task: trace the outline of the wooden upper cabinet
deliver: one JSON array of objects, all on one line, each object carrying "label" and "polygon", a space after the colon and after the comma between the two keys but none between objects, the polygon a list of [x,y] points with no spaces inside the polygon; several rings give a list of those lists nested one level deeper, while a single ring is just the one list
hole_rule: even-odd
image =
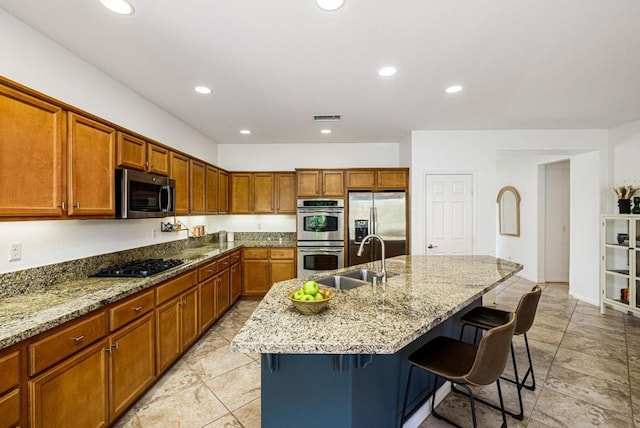
[{"label": "wooden upper cabinet", "polygon": [[190,162],[190,214],[205,214],[205,202],[206,198],[205,193],[205,163],[191,159]]},{"label": "wooden upper cabinet", "polygon": [[59,216],[63,214],[62,205],[65,200],[64,188],[65,184],[63,163],[65,146],[65,115],[61,108],[7,87],[0,84],[0,216],[6,217],[15,216]]},{"label": "wooden upper cabinet", "polygon": [[218,197],[218,212],[221,213],[225,213],[225,214],[229,212],[229,173],[223,170],[219,170],[218,179],[219,188]]},{"label": "wooden upper cabinet", "polygon": [[253,182],[252,191],[252,212],[257,214],[262,213],[274,213],[275,209],[274,204],[274,173],[253,173],[252,176]]},{"label": "wooden upper cabinet", "polygon": [[190,197],[189,188],[189,158],[176,152],[170,152],[170,178],[175,180],[175,201],[176,215],[189,215],[189,201]]},{"label": "wooden upper cabinet", "polygon": [[274,177],[275,179],[275,212],[281,214],[296,214],[296,173],[276,173]]},{"label": "wooden upper cabinet", "polygon": [[206,214],[214,214],[218,213],[218,199],[219,189],[218,178],[219,170],[211,165],[207,164],[205,167],[205,191],[206,195],[205,202],[205,210]]},{"label": "wooden upper cabinet", "polygon": [[335,197],[340,198],[344,197],[345,190],[344,183],[344,170],[297,170],[297,193],[298,197]]},{"label": "wooden upper cabinet", "polygon": [[408,168],[390,168],[386,169],[350,169],[346,171],[346,189],[391,190],[399,189],[403,190],[408,188]]},{"label": "wooden upper cabinet", "polygon": [[117,136],[116,165],[120,167],[124,167],[144,171],[146,166],[146,141],[118,131]]},{"label": "wooden upper cabinet", "polygon": [[231,192],[230,200],[231,202],[230,213],[235,214],[248,214],[252,212],[251,201],[251,196],[252,192],[251,188],[252,184],[252,177],[251,173],[234,173],[236,172],[230,174],[230,194]]},{"label": "wooden upper cabinet", "polygon": [[169,150],[165,148],[151,143],[147,143],[147,169],[149,173],[153,173],[165,176],[169,175],[170,164],[169,159]]},{"label": "wooden upper cabinet", "polygon": [[68,113],[68,147],[67,152],[68,182],[68,216],[96,215],[115,216],[115,181],[114,177],[115,163],[115,151],[116,131],[112,128],[95,121],[73,113]]}]

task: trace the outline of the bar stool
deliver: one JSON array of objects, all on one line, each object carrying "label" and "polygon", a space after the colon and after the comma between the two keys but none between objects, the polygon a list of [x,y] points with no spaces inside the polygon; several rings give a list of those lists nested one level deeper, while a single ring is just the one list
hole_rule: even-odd
[{"label": "bar stool", "polygon": [[516,325],[516,316],[512,312],[504,324],[491,329],[482,337],[478,346],[463,341],[441,336],[432,340],[411,354],[408,359],[411,365],[404,398],[401,418],[403,424],[415,409],[405,416],[406,409],[413,370],[416,366],[435,375],[432,392],[431,412],[436,418],[445,420],[456,426],[453,422],[436,412],[434,407],[437,382],[439,377],[451,382],[462,386],[467,390],[470,400],[472,414],[473,428],[477,427],[474,397],[472,390],[468,385],[481,386],[496,382],[501,405],[502,421],[502,428],[507,426],[500,384],[500,376],[505,367],[509,352],[509,348]]},{"label": "bar stool", "polygon": [[[506,413],[519,420],[523,419],[524,413],[521,389],[525,388],[529,390],[535,390],[535,379],[529,345],[527,337],[527,333],[533,324],[537,308],[541,295],[542,290],[540,286],[536,285],[527,293],[522,296],[515,311],[516,321],[516,328],[513,335],[524,335],[524,339],[528,358],[529,367],[521,382],[519,378],[513,344],[511,344],[511,354],[514,370],[515,380],[502,376],[501,379],[516,384],[520,410],[521,411],[517,414],[506,409]],[[474,343],[476,342],[479,329],[485,330],[489,330],[498,325],[504,324],[505,320],[511,312],[506,311],[490,307],[475,307],[461,318],[463,325],[460,337],[462,339],[465,327],[468,325],[476,328],[476,332],[474,338]],[[496,405],[477,398],[477,400],[497,409]],[[527,379],[530,375],[532,383],[526,386]],[[463,393],[465,392],[453,388],[457,392]]]}]

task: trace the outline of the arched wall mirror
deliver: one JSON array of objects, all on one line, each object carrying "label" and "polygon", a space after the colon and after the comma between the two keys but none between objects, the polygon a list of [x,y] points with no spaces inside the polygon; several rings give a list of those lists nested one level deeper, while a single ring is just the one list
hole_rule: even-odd
[{"label": "arched wall mirror", "polygon": [[520,203],[521,199],[518,190],[511,186],[505,186],[499,192],[497,198],[497,202],[499,206],[499,231],[500,235],[520,237]]}]

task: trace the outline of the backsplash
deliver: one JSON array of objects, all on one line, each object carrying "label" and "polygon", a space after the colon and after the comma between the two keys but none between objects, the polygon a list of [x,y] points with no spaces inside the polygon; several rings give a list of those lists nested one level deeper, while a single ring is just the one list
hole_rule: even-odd
[{"label": "backsplash", "polygon": [[[186,249],[218,243],[218,233],[214,233],[204,236],[190,238],[115,252],[32,268],[0,274],[0,299],[20,294],[41,290],[61,282],[73,280],[92,275],[102,268],[134,260],[154,258],[170,258],[175,254]],[[291,242],[295,247],[295,233],[285,232],[235,232],[235,243],[258,241],[278,241],[281,237],[284,242]]]}]

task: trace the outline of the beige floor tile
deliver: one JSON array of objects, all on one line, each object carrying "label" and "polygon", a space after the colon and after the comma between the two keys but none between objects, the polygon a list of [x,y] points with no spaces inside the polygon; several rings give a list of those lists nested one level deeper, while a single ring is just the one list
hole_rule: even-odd
[{"label": "beige floor tile", "polygon": [[[593,305],[583,302],[578,302],[575,311],[582,314],[594,316],[601,316],[600,310],[600,306]],[[619,318],[624,318],[624,313],[614,310],[610,308],[607,308],[606,313],[602,316],[606,317]]]},{"label": "beige floor tile", "polygon": [[[472,418],[469,398],[464,395],[456,393],[450,393],[436,408],[437,412],[457,424],[464,427],[472,427]],[[477,422],[479,427],[492,427],[501,425],[502,419],[500,411],[492,408],[481,403],[476,403],[476,414]],[[507,422],[510,427],[514,419],[507,416]]]},{"label": "beige floor tile", "polygon": [[624,427],[633,427],[633,423],[631,419],[623,415],[572,397],[568,395],[561,394],[551,389],[543,388],[532,414],[531,418],[544,424],[555,427],[567,427],[567,428],[596,426],[621,428]]},{"label": "beige floor tile", "polygon": [[140,400],[147,402],[151,402],[171,396],[185,390],[193,387],[199,383],[199,379],[184,360],[178,360],[162,377]]},{"label": "beige floor tile", "polygon": [[621,346],[614,346],[608,341],[604,341],[590,338],[572,331],[565,334],[559,347],[573,350],[598,357],[604,357],[621,364],[626,364],[627,360],[627,352],[625,347]]},{"label": "beige floor tile", "polygon": [[224,316],[213,326],[211,330],[226,339],[230,341],[232,340],[240,329],[246,322],[248,318],[244,315],[240,314],[236,312],[230,312]]},{"label": "beige floor tile", "polygon": [[113,426],[115,428],[143,428],[141,425],[137,416],[135,407],[133,407],[123,415],[120,418]]},{"label": "beige floor tile", "polygon": [[183,427],[187,428],[201,427],[225,415],[229,412],[224,406],[204,384],[200,383],[188,389],[177,391],[173,394],[148,403],[143,401],[136,406],[138,418],[142,427]]},{"label": "beige floor tile", "polygon": [[566,332],[581,335],[595,339],[619,344],[625,342],[625,334],[624,329],[615,330],[599,328],[597,326],[582,322],[578,323],[571,320],[568,325]]},{"label": "beige floor tile", "polygon": [[215,349],[208,348],[196,353],[190,355],[186,358],[186,362],[199,377],[204,380],[210,379],[252,362],[255,361],[246,355],[232,352],[229,346],[225,346]]},{"label": "beige floor tile", "polygon": [[574,313],[571,318],[571,324],[578,324],[587,328],[596,328],[617,334],[624,334],[625,330],[624,319],[622,318],[589,315],[581,313]]},{"label": "beige floor tile", "polygon": [[233,310],[247,317],[251,316],[253,312],[260,302],[260,300],[239,300],[234,306]]},{"label": "beige floor tile", "polygon": [[242,428],[242,426],[238,420],[230,413],[204,426],[204,428]]},{"label": "beige floor tile", "polygon": [[535,340],[553,345],[558,346],[562,340],[565,331],[559,330],[546,328],[541,326],[535,323],[528,332],[527,336],[529,340]]},{"label": "beige floor tile", "polygon": [[233,415],[239,420],[243,427],[248,428],[261,428],[261,403],[260,399],[256,399],[249,403],[234,411]]},{"label": "beige floor tile", "polygon": [[250,363],[232,370],[226,373],[211,379],[204,381],[207,385],[229,410],[233,411],[254,400],[260,397],[260,363],[254,361]]},{"label": "beige floor tile", "polygon": [[596,377],[616,384],[623,388],[629,388],[628,371],[627,364],[622,364],[610,361],[606,358],[596,357],[568,349],[559,348],[553,364],[588,375]]},{"label": "beige floor tile", "polygon": [[631,417],[631,398],[629,388],[622,388],[619,384],[613,383],[569,369],[554,365],[549,372],[544,383],[544,388],[549,389],[615,412]]}]

